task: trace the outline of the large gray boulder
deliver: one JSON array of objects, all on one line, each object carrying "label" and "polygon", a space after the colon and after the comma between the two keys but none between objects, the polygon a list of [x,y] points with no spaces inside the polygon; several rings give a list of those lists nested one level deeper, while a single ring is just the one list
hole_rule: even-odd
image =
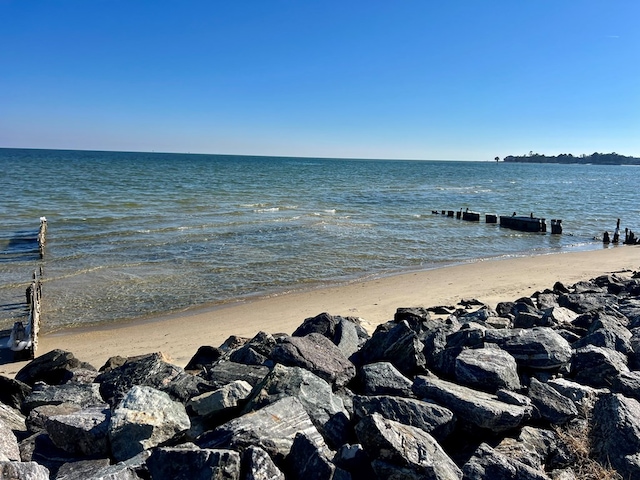
[{"label": "large gray boulder", "polygon": [[65,382],[70,378],[72,370],[82,368],[95,370],[95,368],[88,364],[79,360],[70,352],[58,349],[55,349],[37,357],[26,365],[16,374],[15,379],[28,385],[33,386],[36,382],[41,381],[51,385],[57,385]]},{"label": "large gray boulder", "polygon": [[254,337],[239,348],[231,352],[229,356],[229,360],[239,363],[249,365],[263,365],[270,366],[274,362],[270,359],[273,348],[276,346],[276,341],[272,335],[262,331],[257,333]]},{"label": "large gray boulder", "polygon": [[406,377],[389,362],[375,362],[377,363],[368,364],[361,367],[358,376],[359,383],[363,394],[368,395],[389,395],[412,396],[412,380]]},{"label": "large gray boulder", "polygon": [[287,366],[297,366],[310,371],[338,388],[345,385],[355,377],[356,372],[355,367],[338,348],[338,347],[323,335],[316,333],[312,333],[302,337],[283,337],[272,351],[272,360]]},{"label": "large gray boulder", "polygon": [[56,446],[70,453],[92,457],[105,457],[109,455],[108,434],[108,427],[111,415],[110,408],[106,405],[99,407],[90,407],[65,415],[55,415],[48,418],[45,426],[50,438]]},{"label": "large gray boulder", "polygon": [[31,392],[31,387],[25,383],[18,380],[0,375],[0,403],[19,410],[24,400]]},{"label": "large gray boulder", "polygon": [[298,433],[295,437],[289,454],[285,459],[289,476],[293,480],[332,480],[336,472],[336,467],[327,456],[328,450],[317,446],[312,438],[304,433]]},{"label": "large gray boulder", "polygon": [[206,369],[205,376],[215,389],[238,380],[246,381],[253,387],[260,383],[269,372],[270,368],[265,366],[247,365],[230,361],[223,360]]},{"label": "large gray boulder", "polygon": [[259,447],[249,446],[244,452],[242,459],[242,463],[245,474],[244,480],[285,480],[285,476],[273,461],[266,451]]},{"label": "large gray boulder", "polygon": [[67,463],[63,464],[59,469],[55,478],[57,480],[85,480],[89,479],[94,480],[139,480],[142,478],[136,473],[136,469],[123,463],[119,463],[111,466],[108,459],[99,459],[97,460],[86,460]]},{"label": "large gray boulder", "polygon": [[325,443],[300,401],[294,397],[286,397],[261,409],[231,420],[213,430],[202,435],[195,442],[202,448],[243,450],[251,446],[258,446],[265,450],[272,458],[281,461],[289,454],[295,435],[299,432],[307,433],[318,447],[324,447]]},{"label": "large gray boulder", "polygon": [[490,329],[485,332],[485,342],[494,343],[513,356],[520,367],[535,370],[553,370],[561,368],[570,362],[572,355],[572,349],[569,343],[555,331],[547,327],[537,327],[529,329],[506,329],[500,330]]},{"label": "large gray boulder", "polygon": [[4,421],[0,420],[0,461],[20,461],[20,453],[17,438],[11,429]]},{"label": "large gray boulder", "polygon": [[629,371],[627,364],[627,358],[619,352],[610,349],[589,345],[580,349],[576,350],[571,363],[571,375],[577,382],[597,388],[605,388],[611,385],[615,378],[621,374]]},{"label": "large gray boulder", "polygon": [[109,436],[113,457],[119,461],[128,459],[142,451],[171,440],[189,429],[190,422],[184,406],[180,403],[172,400],[167,394],[146,386],[133,386],[113,412],[109,428]]},{"label": "large gray boulder", "polygon": [[450,410],[434,403],[410,398],[387,396],[355,396],[354,401],[354,414],[359,419],[377,413],[388,419],[424,430],[440,441],[444,439],[452,432],[455,425],[455,417]]},{"label": "large gray boulder", "polygon": [[23,404],[23,411],[28,412],[37,407],[44,405],[72,404],[80,407],[99,406],[105,403],[100,394],[99,385],[95,384],[82,384],[74,383],[58,385],[49,385],[42,383],[36,383],[30,395],[28,395]]},{"label": "large gray boulder", "polygon": [[563,395],[551,386],[541,382],[532,377],[529,387],[528,393],[536,409],[538,416],[552,424],[561,425],[578,416],[578,409],[571,399]]},{"label": "large gray boulder", "polygon": [[355,317],[348,317],[334,316],[327,313],[321,313],[319,315],[305,319],[302,325],[295,330],[292,335],[300,337],[305,336],[311,333],[317,333],[326,337],[334,343],[341,351],[348,358],[357,351],[369,338],[367,331],[363,328],[359,319]]},{"label": "large gray boulder", "polygon": [[521,387],[517,369],[517,364],[513,356],[505,351],[498,348],[479,348],[477,349],[464,349],[455,360],[455,376],[457,383],[473,388],[493,393],[500,389],[517,390]]},{"label": "large gray boulder", "polygon": [[487,443],[482,443],[463,467],[464,479],[467,480],[551,480],[542,470],[536,469],[520,461],[502,453],[491,447]]},{"label": "large gray boulder", "polygon": [[356,426],[356,433],[359,441],[372,459],[372,467],[379,478],[458,480],[462,479],[462,472],[443,450],[432,436],[420,429],[389,420],[378,414],[373,414],[362,419]]},{"label": "large gray boulder", "polygon": [[49,471],[47,468],[35,462],[0,461],[0,478],[8,480],[50,480]]},{"label": "large gray boulder", "polygon": [[0,422],[3,423],[12,430],[19,432],[23,432],[27,430],[26,425],[25,416],[18,410],[7,405],[0,403]]},{"label": "large gray boulder", "polygon": [[614,305],[617,303],[617,297],[614,295],[606,293],[597,293],[590,292],[586,293],[568,293],[558,296],[558,304],[580,314]]},{"label": "large gray boulder", "polygon": [[248,398],[252,390],[251,385],[242,380],[237,380],[211,392],[208,392],[190,399],[187,406],[192,412],[199,416],[206,417],[211,417],[238,409],[242,402]]},{"label": "large gray boulder", "polygon": [[640,478],[640,404],[637,400],[627,398],[619,394],[602,395],[595,405],[591,425],[591,439],[592,451],[596,459],[603,464],[609,464],[614,468],[625,478]]},{"label": "large gray boulder", "polygon": [[244,410],[245,413],[256,410],[284,398],[291,397],[297,398],[302,405],[316,427],[328,443],[337,447],[346,441],[347,429],[349,425],[349,414],[345,408],[342,399],[333,393],[330,385],[320,377],[300,367],[287,367],[277,363],[264,381],[256,387]]},{"label": "large gray boulder", "polygon": [[146,463],[153,480],[208,480],[213,479],[240,480],[240,469],[241,465],[239,453],[231,450],[209,449],[201,449],[193,445],[186,444],[179,447],[163,447],[155,448]]},{"label": "large gray boulder", "polygon": [[531,417],[531,407],[509,404],[499,400],[496,395],[471,389],[454,383],[439,379],[433,375],[419,376],[414,380],[414,391],[418,397],[432,400],[439,404],[444,405],[454,413],[459,421],[467,422],[479,428],[489,430],[496,433],[513,429],[521,425]]}]

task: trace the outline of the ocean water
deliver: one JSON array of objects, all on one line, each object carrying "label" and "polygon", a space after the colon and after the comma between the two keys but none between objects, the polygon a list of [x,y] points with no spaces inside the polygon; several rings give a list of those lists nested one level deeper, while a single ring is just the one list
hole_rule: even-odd
[{"label": "ocean water", "polygon": [[[479,259],[518,256],[604,247],[595,237],[614,229],[617,217],[622,219],[622,228],[640,229],[639,167],[580,165],[548,165],[478,162],[402,161],[256,157],[212,155],[0,149],[0,328],[7,328],[23,311],[18,308],[34,268],[43,267],[43,329],[108,322],[175,311],[201,305],[217,305],[253,296],[269,295]],[[548,219],[563,219],[563,235],[521,233],[482,222],[472,223],[432,214],[433,210],[458,210],[462,208],[485,213],[534,215]],[[41,215],[49,219],[45,259],[41,261],[26,237],[35,237]]]}]

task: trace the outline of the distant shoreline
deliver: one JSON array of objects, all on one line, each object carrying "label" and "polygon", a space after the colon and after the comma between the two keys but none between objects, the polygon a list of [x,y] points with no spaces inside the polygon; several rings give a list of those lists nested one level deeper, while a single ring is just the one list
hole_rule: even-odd
[{"label": "distant shoreline", "polygon": [[621,155],[614,152],[605,154],[596,152],[590,155],[573,156],[572,154],[561,154],[557,156],[549,156],[531,152],[527,155],[517,156],[507,156],[502,160],[507,163],[545,163],[568,164],[583,164],[606,165],[640,165],[640,158]]}]

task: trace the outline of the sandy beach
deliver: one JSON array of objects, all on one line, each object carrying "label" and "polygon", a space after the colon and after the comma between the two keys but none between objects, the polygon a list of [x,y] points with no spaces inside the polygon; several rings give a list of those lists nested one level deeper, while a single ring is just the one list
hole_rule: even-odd
[{"label": "sandy beach", "polygon": [[[538,256],[480,261],[431,270],[419,271],[327,288],[285,294],[236,303],[214,308],[195,308],[183,313],[119,323],[115,326],[69,329],[41,335],[37,354],[41,355],[53,349],[63,349],[73,352],[76,357],[99,368],[111,355],[130,356],[160,351],[169,356],[176,365],[184,366],[201,345],[218,346],[231,335],[251,337],[261,330],[271,333],[292,333],[306,318],[325,312],[335,315],[360,317],[369,331],[373,332],[376,325],[391,319],[398,307],[452,305],[464,298],[475,298],[493,307],[499,302],[513,300],[552,286],[557,281],[569,284],[614,272],[640,269],[640,246],[616,246],[594,251],[551,254]],[[0,374],[13,376],[26,362],[0,365]],[[42,315],[46,322],[46,311]]]}]

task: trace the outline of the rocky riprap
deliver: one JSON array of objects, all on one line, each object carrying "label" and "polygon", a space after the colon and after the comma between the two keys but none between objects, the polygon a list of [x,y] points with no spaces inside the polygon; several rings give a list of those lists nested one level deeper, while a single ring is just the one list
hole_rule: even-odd
[{"label": "rocky riprap", "polygon": [[319,479],[531,479],[640,478],[640,275],[621,271],[567,287],[559,283],[549,290],[492,307],[468,300],[454,306],[398,309],[393,320],[379,326],[370,337],[357,319],[323,314],[307,319],[292,335],[259,333],[252,339],[232,337],[219,347],[201,347],[185,369],[172,364],[159,352],[132,358],[112,357],[99,371],[65,351],[54,350],[27,364],[13,379],[0,377],[0,478],[76,480],[95,479]]}]

